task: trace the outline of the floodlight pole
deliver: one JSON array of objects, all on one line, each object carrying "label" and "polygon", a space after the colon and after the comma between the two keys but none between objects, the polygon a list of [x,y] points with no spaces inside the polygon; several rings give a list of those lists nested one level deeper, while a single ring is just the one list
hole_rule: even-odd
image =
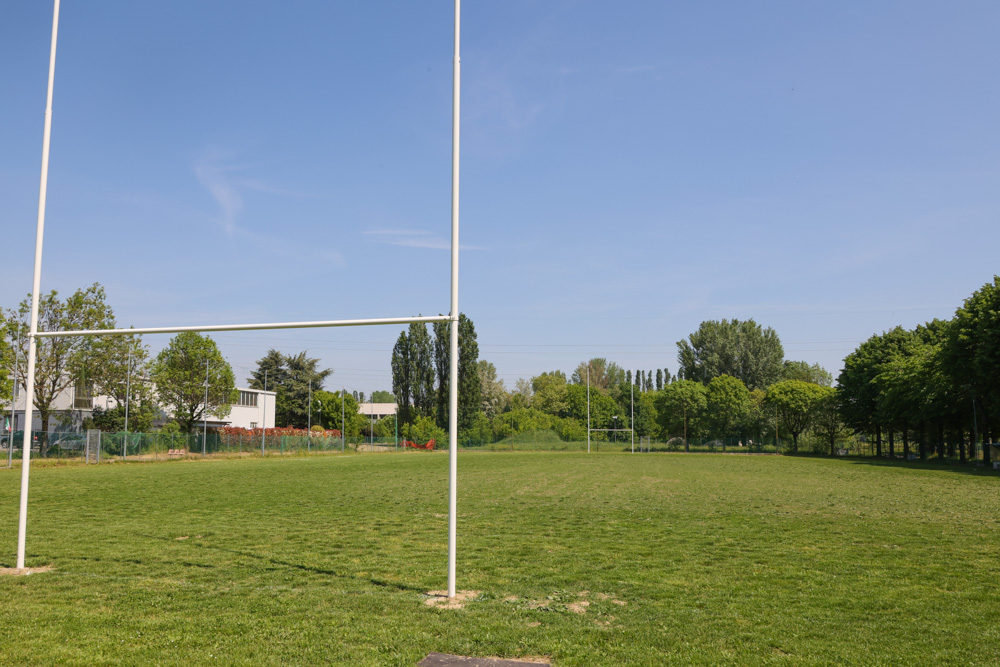
[{"label": "floodlight pole", "polygon": [[631,413],[630,417],[631,439],[631,453],[635,454],[634,453],[634,433],[635,429],[634,422],[634,383],[630,383],[630,403]]},{"label": "floodlight pole", "polygon": [[454,597],[456,593],[457,474],[458,418],[459,309],[458,300],[459,250],[459,166],[460,144],[460,0],[455,0],[453,76],[453,121],[451,230],[450,341],[449,420],[449,524],[448,547],[448,597]]},{"label": "floodlight pole", "polygon": [[311,378],[309,381],[309,396],[308,403],[309,403],[307,419],[307,451],[311,451],[311,409],[312,399],[311,382]]},{"label": "floodlight pole", "polygon": [[54,6],[46,105],[44,121],[42,159],[38,211],[36,229],[36,241],[30,315],[25,400],[26,427],[24,433],[18,532],[17,561],[16,566],[19,570],[24,568],[28,489],[34,385],[34,378],[37,350],[37,334],[42,255],[47,187],[55,61],[57,40],[59,9],[60,0],[54,0]]}]

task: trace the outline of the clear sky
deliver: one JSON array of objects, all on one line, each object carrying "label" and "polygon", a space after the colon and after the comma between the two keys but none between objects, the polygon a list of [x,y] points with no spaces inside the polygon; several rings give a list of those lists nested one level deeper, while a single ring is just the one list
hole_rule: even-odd
[{"label": "clear sky", "polygon": [[[751,318],[778,331],[788,358],[820,363],[836,375],[846,354],[875,332],[949,316],[1000,269],[1000,168],[999,3],[992,1],[741,2],[544,0],[467,0],[463,5],[462,209],[461,308],[476,324],[482,358],[492,361],[507,384],[600,355],[631,369],[677,368],[676,344],[706,319]],[[65,294],[96,281],[104,285],[120,325],[150,326],[384,317],[447,312],[449,280],[452,3],[448,0],[135,2],[66,0],[60,21],[42,290]],[[13,307],[30,289],[52,7],[40,0],[8,0],[0,11],[0,306]],[[328,388],[391,389],[390,352],[401,327],[213,334],[241,380],[270,346],[291,354],[305,349],[335,371]],[[146,337],[155,354],[169,336]]]}]

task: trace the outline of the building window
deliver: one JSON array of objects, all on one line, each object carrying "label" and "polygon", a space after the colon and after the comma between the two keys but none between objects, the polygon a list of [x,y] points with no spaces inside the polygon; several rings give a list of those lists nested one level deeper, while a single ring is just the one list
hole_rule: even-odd
[{"label": "building window", "polygon": [[240,406],[257,407],[258,403],[257,398],[258,395],[254,392],[240,390],[239,404]]},{"label": "building window", "polygon": [[88,384],[85,380],[80,379],[75,383],[74,400],[74,409],[79,409],[88,410],[92,409],[92,398],[90,388]]},{"label": "building window", "polygon": [[255,422],[251,422],[250,425],[250,429],[253,430],[257,428],[257,423]]}]

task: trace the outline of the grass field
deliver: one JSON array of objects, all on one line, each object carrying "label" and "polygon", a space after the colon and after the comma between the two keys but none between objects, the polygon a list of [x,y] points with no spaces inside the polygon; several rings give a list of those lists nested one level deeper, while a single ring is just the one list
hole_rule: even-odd
[{"label": "grass field", "polygon": [[[426,591],[444,588],[446,569],[447,456],[438,452],[54,467],[33,469],[27,564],[54,568],[28,577],[0,577],[0,664],[340,664],[413,665],[431,651],[482,656],[546,656],[556,665],[763,664],[998,664],[1000,655],[1000,478],[981,471],[790,457],[662,454],[497,453],[464,453],[460,458],[458,588],[480,592],[460,611],[430,607]],[[0,471],[2,565],[13,566],[20,470]]]}]

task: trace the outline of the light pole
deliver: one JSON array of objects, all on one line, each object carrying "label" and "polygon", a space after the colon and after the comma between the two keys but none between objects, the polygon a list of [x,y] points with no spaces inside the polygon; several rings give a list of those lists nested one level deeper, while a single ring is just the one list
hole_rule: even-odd
[{"label": "light pole", "polygon": [[127,445],[128,425],[129,409],[130,387],[130,378],[131,370],[132,352],[130,348],[127,363],[127,381],[126,386],[125,409],[124,435],[123,456],[123,460],[127,454]]},{"label": "light pole", "polygon": [[20,344],[20,329],[18,329],[15,345],[15,356],[12,377],[13,377],[12,402],[9,433],[7,438],[8,456],[8,468],[12,468],[15,429],[17,393],[18,384],[17,377],[17,371],[19,358]]},{"label": "light pole", "polygon": [[203,416],[203,452],[202,450],[203,457],[206,456],[207,430],[208,393],[209,383],[209,360],[206,358],[206,372],[204,386],[205,391],[204,393]]},{"label": "light pole", "polygon": [[265,368],[264,391],[262,395],[262,405],[263,409],[262,420],[262,429],[261,450],[262,458],[265,454],[265,444],[266,422],[266,404],[267,376],[268,372]]},{"label": "light pole", "polygon": [[312,403],[311,382],[311,378],[309,381],[309,404],[307,412],[307,451],[311,451],[311,407]]}]

